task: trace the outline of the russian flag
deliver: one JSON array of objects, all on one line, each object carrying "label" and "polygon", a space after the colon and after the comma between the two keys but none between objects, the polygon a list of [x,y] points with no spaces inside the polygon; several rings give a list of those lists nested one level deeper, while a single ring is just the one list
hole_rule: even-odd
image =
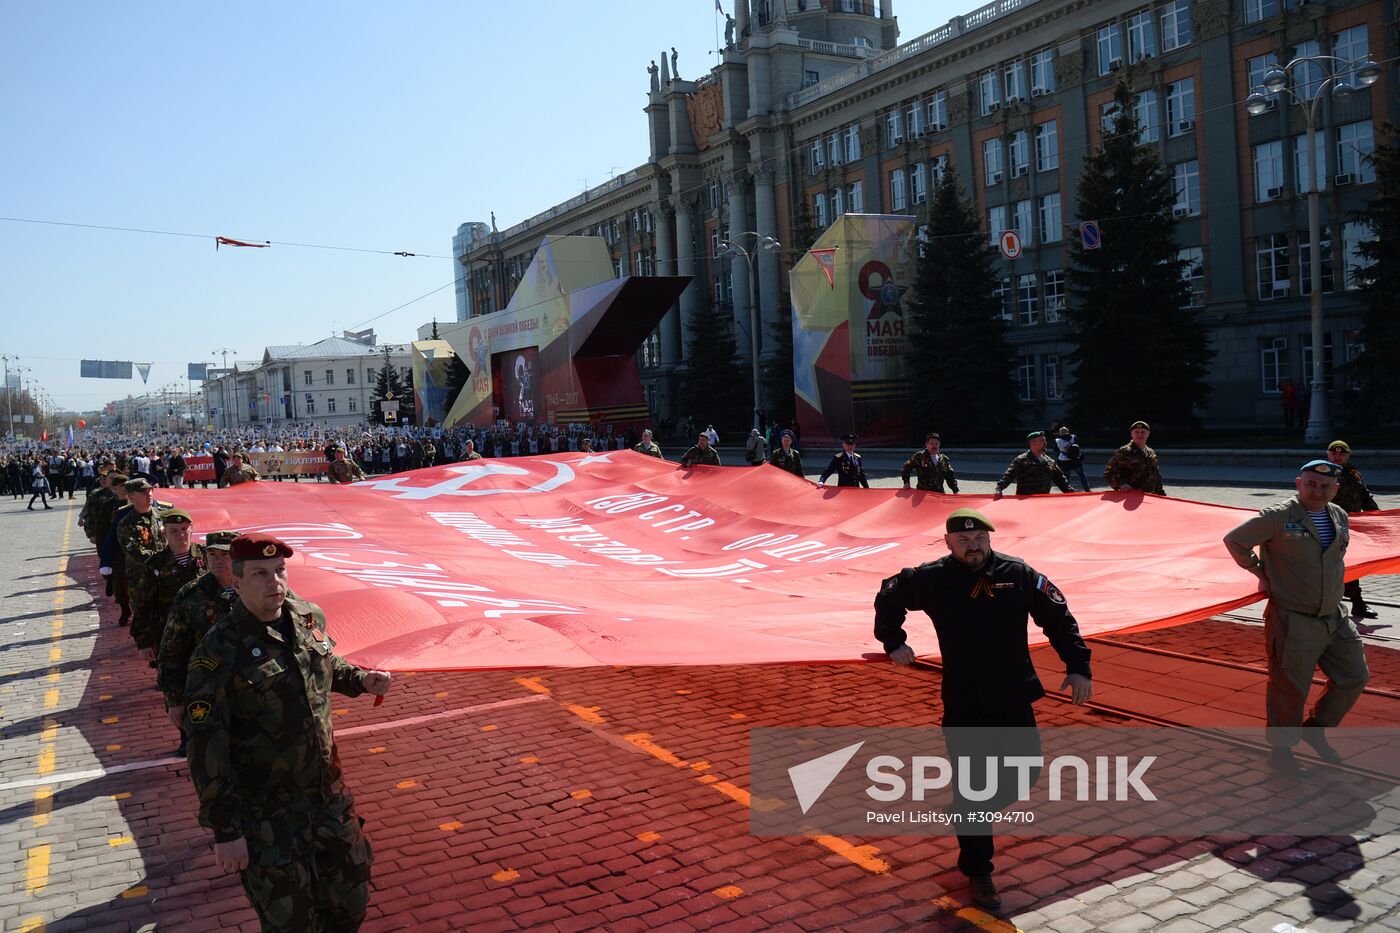
[{"label": "russian flag", "polygon": [[74,433],[72,425],[69,425],[67,429],[67,442],[70,449],[74,446]]}]

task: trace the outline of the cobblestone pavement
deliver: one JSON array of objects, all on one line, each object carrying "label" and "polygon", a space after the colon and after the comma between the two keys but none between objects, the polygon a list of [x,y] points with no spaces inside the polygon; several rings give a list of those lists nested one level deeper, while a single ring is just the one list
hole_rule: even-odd
[{"label": "cobblestone pavement", "polygon": [[[999,844],[998,872],[1007,906],[1002,920],[973,909],[955,865],[955,843],[945,838],[755,837],[748,834],[747,728],[774,725],[929,725],[939,720],[935,674],[883,664],[702,668],[610,668],[402,675],[384,706],[344,698],[334,711],[347,773],[377,852],[369,930],[666,929],[1177,931],[1400,930],[1400,835],[1308,838],[1019,838]],[[64,501],[52,512],[25,512],[20,502],[0,504],[0,822],[0,926],[7,930],[256,930],[240,886],[213,865],[209,835],[194,822],[194,796],[150,676],[101,594],[96,562],[76,523],[77,504]],[[1120,637],[1123,641],[1259,664],[1259,638],[1244,617]],[[1369,645],[1376,688],[1400,691],[1400,655],[1386,634],[1400,636],[1400,587],[1394,577],[1368,579],[1367,592],[1382,610]],[[1155,679],[1154,704],[1182,721],[1201,697],[1197,677]],[[1191,498],[1250,507],[1278,497],[1275,490],[1195,487]],[[1037,706],[1045,725],[1085,724],[1093,714],[1050,698]],[[1236,677],[1243,717],[1258,716],[1258,678]],[[1372,717],[1391,715],[1382,698],[1367,709]],[[1122,689],[1114,703],[1128,706],[1134,690]],[[965,491],[989,490],[991,483],[967,481]]]}]

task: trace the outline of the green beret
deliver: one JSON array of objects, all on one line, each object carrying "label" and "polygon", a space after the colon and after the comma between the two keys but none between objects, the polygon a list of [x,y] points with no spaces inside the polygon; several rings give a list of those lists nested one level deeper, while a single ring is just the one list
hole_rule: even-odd
[{"label": "green beret", "polygon": [[108,474],[109,485],[124,485],[128,480],[127,475],[119,472],[112,472]]},{"label": "green beret", "polygon": [[1151,431],[1150,425],[1144,421],[1139,420],[1132,423],[1130,427],[1130,431],[1140,428]]},{"label": "green beret", "polygon": [[152,487],[149,481],[143,477],[135,477],[137,478],[127,479],[124,484],[127,492],[149,491]]},{"label": "green beret", "polygon": [[1026,436],[1026,440],[1029,441],[1038,437],[1042,438],[1046,436],[1046,433],[1043,431],[1033,431]]},{"label": "green beret", "polygon": [[232,543],[238,536],[238,532],[231,530],[216,530],[207,534],[205,539],[206,543],[206,549],[210,550],[229,551]]},{"label": "green beret", "polygon": [[1345,441],[1339,440],[1334,440],[1328,447],[1328,451],[1341,450],[1350,453],[1351,449]]},{"label": "green beret", "polygon": [[188,512],[181,508],[171,508],[163,511],[160,515],[162,521],[168,523],[172,522],[181,523],[193,523],[192,518]]},{"label": "green beret", "polygon": [[971,508],[959,508],[950,513],[946,519],[945,528],[948,533],[977,530],[995,531],[994,525],[980,512]]}]

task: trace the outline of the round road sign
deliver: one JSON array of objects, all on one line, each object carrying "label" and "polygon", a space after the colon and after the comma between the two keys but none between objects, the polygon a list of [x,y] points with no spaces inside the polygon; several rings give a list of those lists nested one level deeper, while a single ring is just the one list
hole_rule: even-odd
[{"label": "round road sign", "polygon": [[1002,254],[1008,259],[1016,259],[1021,255],[1022,249],[1022,244],[1020,236],[1014,231],[1009,230],[1001,233],[999,244]]}]

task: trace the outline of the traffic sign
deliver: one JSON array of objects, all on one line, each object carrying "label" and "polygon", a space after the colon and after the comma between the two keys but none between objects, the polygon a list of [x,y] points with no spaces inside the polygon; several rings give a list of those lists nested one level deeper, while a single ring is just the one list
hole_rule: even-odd
[{"label": "traffic sign", "polygon": [[1010,230],[1001,232],[999,244],[1002,254],[1008,259],[1014,260],[1020,256],[1022,251],[1022,246],[1021,239],[1017,232]]},{"label": "traffic sign", "polygon": [[1099,226],[1095,220],[1085,220],[1080,227],[1080,235],[1083,248],[1087,250],[1091,250],[1100,248],[1101,242],[1101,232]]}]

